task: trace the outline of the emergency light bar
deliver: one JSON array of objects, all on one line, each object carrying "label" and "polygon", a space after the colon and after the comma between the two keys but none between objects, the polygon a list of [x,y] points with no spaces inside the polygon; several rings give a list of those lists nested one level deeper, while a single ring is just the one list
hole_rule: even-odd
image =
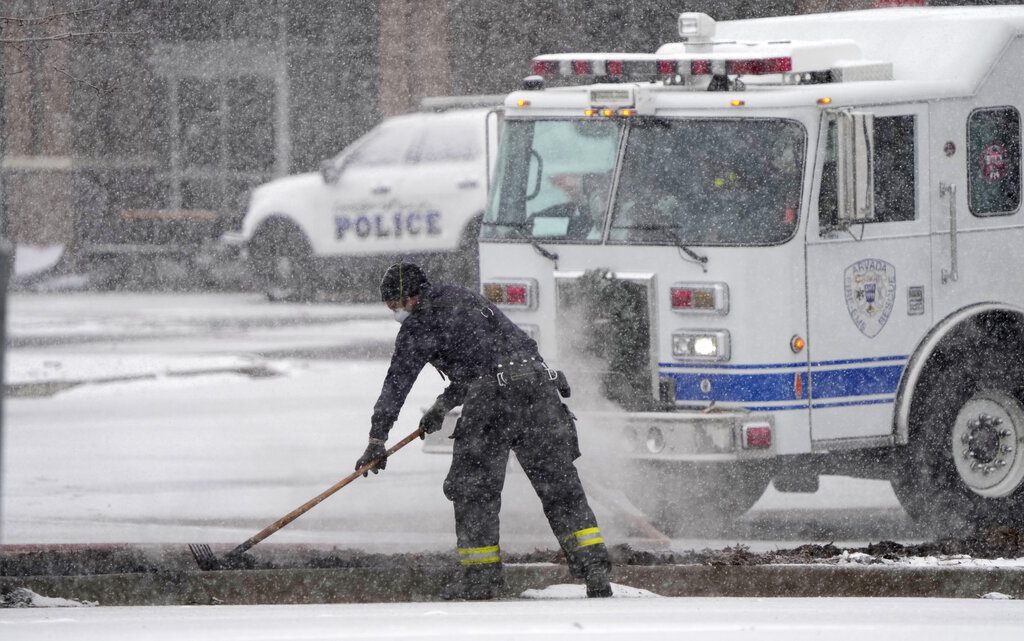
[{"label": "emergency light bar", "polygon": [[706,50],[696,51],[686,49],[686,43],[674,43],[663,46],[655,54],[635,53],[601,53],[547,54],[535,57],[532,62],[532,74],[544,77],[609,78],[614,80],[639,79],[672,79],[678,76],[753,75],[818,74],[849,65],[862,65],[860,48],[852,41],[793,41],[762,43],[729,41],[710,44]]}]

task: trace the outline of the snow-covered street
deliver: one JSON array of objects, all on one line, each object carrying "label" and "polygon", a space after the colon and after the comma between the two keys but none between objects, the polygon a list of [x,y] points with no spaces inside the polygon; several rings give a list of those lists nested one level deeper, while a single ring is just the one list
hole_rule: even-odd
[{"label": "snow-covered street", "polygon": [[397,639],[513,640],[532,639],[599,639],[613,641],[679,639],[786,641],[825,639],[832,641],[961,641],[981,635],[1017,639],[1024,627],[1024,601],[921,599],[785,599],[651,598],[643,599],[518,601],[475,603],[348,604],[344,605],[103,608],[8,610],[0,614],[0,636],[25,641],[74,638],[78,641],[191,640],[278,640],[323,639],[387,641]]},{"label": "snow-covered street", "polygon": [[[16,294],[10,300],[6,381],[17,396],[7,398],[3,457],[3,542],[7,544],[137,542],[148,543],[239,542],[348,474],[364,445],[372,405],[384,375],[396,326],[381,305],[273,305],[254,294]],[[325,544],[388,552],[450,549],[454,542],[452,508],[440,491],[448,457],[423,453],[418,442],[399,452],[383,474],[356,482],[271,538],[272,542]],[[826,476],[817,494],[782,494],[770,489],[744,520],[719,540],[677,540],[675,550],[744,542],[756,549],[773,549],[785,541],[863,544],[872,539],[910,540],[918,536],[885,483]],[[554,544],[535,496],[521,473],[510,473],[502,512],[502,544],[507,549],[551,548]],[[421,376],[391,437],[394,441],[415,429],[419,412],[444,385],[430,367]],[[644,545],[611,508],[596,499],[594,508],[613,541]],[[590,483],[601,478],[601,470],[589,468],[585,432],[583,474]]]}]

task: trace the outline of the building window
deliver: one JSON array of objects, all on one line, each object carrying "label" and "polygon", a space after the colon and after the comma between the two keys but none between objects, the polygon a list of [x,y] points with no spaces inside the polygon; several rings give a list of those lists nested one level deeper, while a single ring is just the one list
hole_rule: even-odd
[{"label": "building window", "polygon": [[1020,205],[1021,185],[1020,162],[1021,137],[1019,112],[1012,106],[976,110],[969,117],[968,123],[967,168],[970,211],[976,216],[1008,215],[1016,212]]}]

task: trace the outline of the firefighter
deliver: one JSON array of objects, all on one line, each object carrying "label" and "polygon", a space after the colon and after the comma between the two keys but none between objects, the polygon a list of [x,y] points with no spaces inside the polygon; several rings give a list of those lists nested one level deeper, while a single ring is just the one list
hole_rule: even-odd
[{"label": "firefighter", "polygon": [[455,428],[453,462],[444,484],[444,494],[454,505],[458,553],[461,569],[458,580],[446,587],[441,597],[451,600],[483,600],[497,597],[506,584],[499,549],[499,510],[509,452],[514,451],[540,499],[548,521],[565,554],[574,578],[585,580],[588,597],[611,597],[610,566],[607,550],[573,462],[580,456],[574,418],[559,396],[560,373],[549,368],[538,353],[536,343],[484,297],[457,286],[432,285],[418,265],[398,262],[387,269],[380,284],[380,296],[401,324],[390,365],[372,416],[368,445],[355,468],[377,461],[375,472],[386,467],[385,439],[420,371],[429,362],[451,382],[421,419],[420,426],[426,434],[440,430],[445,415],[453,408],[463,404],[462,415]]}]

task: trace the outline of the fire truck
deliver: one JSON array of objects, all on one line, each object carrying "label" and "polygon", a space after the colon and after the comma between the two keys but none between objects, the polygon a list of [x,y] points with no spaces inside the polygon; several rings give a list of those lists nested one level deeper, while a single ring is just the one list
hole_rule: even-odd
[{"label": "fire truck", "polygon": [[[573,400],[581,433],[601,434],[633,473],[626,488],[631,501],[668,533],[736,517],[753,505],[771,482],[782,492],[815,492],[822,474],[888,479],[910,516],[943,529],[1024,523],[1024,215],[1021,211],[1021,107],[1024,103],[1024,7],[894,8],[717,23],[704,13],[678,16],[679,40],[649,53],[576,53],[537,56],[522,88],[506,97],[496,176],[479,238],[483,293],[536,338],[545,357],[577,383]],[[600,390],[600,399],[579,398],[589,388]]]}]

